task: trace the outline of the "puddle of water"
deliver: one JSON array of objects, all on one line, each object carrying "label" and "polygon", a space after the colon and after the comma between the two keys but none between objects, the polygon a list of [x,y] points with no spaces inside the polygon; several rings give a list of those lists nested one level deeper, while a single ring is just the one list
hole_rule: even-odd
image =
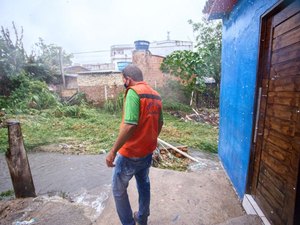
[{"label": "puddle of water", "polygon": [[111,185],[105,185],[102,190],[100,194],[92,194],[86,191],[87,190],[82,191],[82,193],[73,196],[72,199],[75,203],[81,206],[85,209],[85,215],[92,220],[92,221],[97,219],[100,215],[105,207],[105,203],[109,196],[110,188],[111,190]]},{"label": "puddle of water", "polygon": [[[28,157],[35,187],[36,193],[39,197],[37,199],[41,198],[45,201],[60,201],[64,198],[82,207],[87,217],[94,221],[101,214],[104,208],[110,192],[111,186],[112,169],[107,168],[105,161],[105,155],[67,155],[56,153],[49,153],[41,152],[39,153],[28,153]],[[13,188],[5,157],[2,153],[0,156],[0,192],[14,189]]]},{"label": "puddle of water", "polygon": [[189,165],[188,170],[189,171],[193,171],[208,170],[217,170],[221,169],[221,165],[217,154],[208,153],[200,151],[192,150],[191,149],[190,155],[197,159],[198,161],[198,163],[194,162]]}]

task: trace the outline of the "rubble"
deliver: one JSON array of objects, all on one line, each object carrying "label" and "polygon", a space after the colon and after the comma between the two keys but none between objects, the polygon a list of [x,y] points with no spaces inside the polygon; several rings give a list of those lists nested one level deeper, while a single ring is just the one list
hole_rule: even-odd
[{"label": "rubble", "polygon": [[[188,167],[192,160],[188,158],[177,152],[171,148],[167,148],[163,146],[161,146],[155,150],[153,154],[153,166],[158,168],[165,169],[170,169],[180,171],[185,171],[189,168]],[[186,153],[188,152],[188,147],[186,146],[179,146],[175,147]]]},{"label": "rubble", "polygon": [[189,121],[193,121],[199,123],[204,123],[217,127],[219,124],[219,114],[218,110],[212,109],[201,108],[196,110],[194,108],[194,113],[186,114],[188,113],[177,111],[171,111],[170,114],[186,122]]}]

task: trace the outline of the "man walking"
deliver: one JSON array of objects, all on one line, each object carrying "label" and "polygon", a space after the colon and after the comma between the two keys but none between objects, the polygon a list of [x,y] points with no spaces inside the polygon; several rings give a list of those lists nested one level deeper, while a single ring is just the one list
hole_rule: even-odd
[{"label": "man walking", "polygon": [[[159,94],[154,90],[145,82],[143,82],[143,75],[141,70],[136,65],[129,65],[122,71],[124,84],[126,89],[122,121],[118,137],[106,158],[107,167],[114,167],[112,186],[116,208],[120,219],[123,225],[133,225],[136,223],[140,225],[146,225],[148,217],[150,214],[150,190],[149,169],[151,165],[152,155],[157,146],[157,139],[163,125],[162,108],[162,103]],[[128,183],[133,176],[135,176],[139,198],[139,208],[137,212],[133,213],[129,201],[127,191]]]}]

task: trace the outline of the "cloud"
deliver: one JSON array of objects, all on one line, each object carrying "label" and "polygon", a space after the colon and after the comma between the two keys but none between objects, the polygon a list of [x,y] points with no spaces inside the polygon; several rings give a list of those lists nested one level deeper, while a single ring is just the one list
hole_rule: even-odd
[{"label": "cloud", "polygon": [[27,49],[29,49],[37,42],[39,37],[43,38],[47,44],[53,43],[57,45],[61,46],[69,52],[76,52],[98,50],[109,50],[111,45],[120,44],[132,44],[135,40],[144,39],[151,41],[157,41],[167,39],[167,31],[170,31],[171,39],[180,40],[193,40],[193,36],[192,27],[187,22],[190,18],[198,22],[202,16],[202,9],[206,0],[190,0],[186,1],[178,0],[100,0],[53,0],[49,1],[39,0],[29,0],[25,1],[11,0],[1,0],[0,12],[1,16],[0,23],[5,27],[11,27],[11,22],[14,20],[17,26],[23,26],[24,30],[24,42]]}]

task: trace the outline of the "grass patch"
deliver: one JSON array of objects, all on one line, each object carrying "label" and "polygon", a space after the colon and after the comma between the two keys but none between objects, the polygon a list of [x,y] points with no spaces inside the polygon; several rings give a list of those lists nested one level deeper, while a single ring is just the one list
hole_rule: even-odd
[{"label": "grass patch", "polygon": [[168,114],[164,115],[165,124],[161,134],[160,138],[170,143],[177,143],[181,145],[186,145],[189,147],[210,152],[215,153],[217,152],[218,142],[218,129],[209,125],[201,123],[197,123],[192,121],[186,121],[180,120],[173,116]]},{"label": "grass patch", "polygon": [[14,191],[12,190],[6,190],[8,191],[1,192],[0,195],[0,200],[6,199],[14,196]]},{"label": "grass patch", "polygon": [[[103,110],[99,110],[92,108],[85,108],[82,117],[64,116],[65,114],[57,115],[57,111],[40,111],[39,113],[32,115],[25,114],[21,115],[8,115],[9,118],[14,118],[20,121],[26,150],[30,151],[35,147],[50,144],[57,144],[61,143],[72,144],[80,144],[79,148],[83,149],[81,153],[90,154],[96,154],[110,150],[117,137],[119,130],[119,126],[121,119],[121,112],[109,113]],[[199,123],[182,121],[177,118],[166,113],[164,113],[165,124],[161,133],[160,138],[170,143],[177,143],[182,145],[186,145],[195,149],[203,150],[211,152],[217,152],[218,129],[208,125]],[[0,129],[0,152],[5,152],[8,147],[7,129]]]},{"label": "grass patch", "polygon": [[[70,143],[72,144],[77,143],[83,143],[85,145],[81,147],[85,149],[84,153],[94,154],[98,153],[102,150],[109,150],[118,134],[118,129],[121,118],[121,113],[115,114],[108,113],[94,109],[89,109],[89,117],[82,118],[66,117],[57,117],[49,112],[46,112],[34,115],[26,115],[8,116],[11,118],[15,118],[21,122],[22,133],[26,150],[31,150],[35,147],[49,144]],[[0,152],[5,152],[8,147],[7,138],[7,129],[0,129]]]}]

